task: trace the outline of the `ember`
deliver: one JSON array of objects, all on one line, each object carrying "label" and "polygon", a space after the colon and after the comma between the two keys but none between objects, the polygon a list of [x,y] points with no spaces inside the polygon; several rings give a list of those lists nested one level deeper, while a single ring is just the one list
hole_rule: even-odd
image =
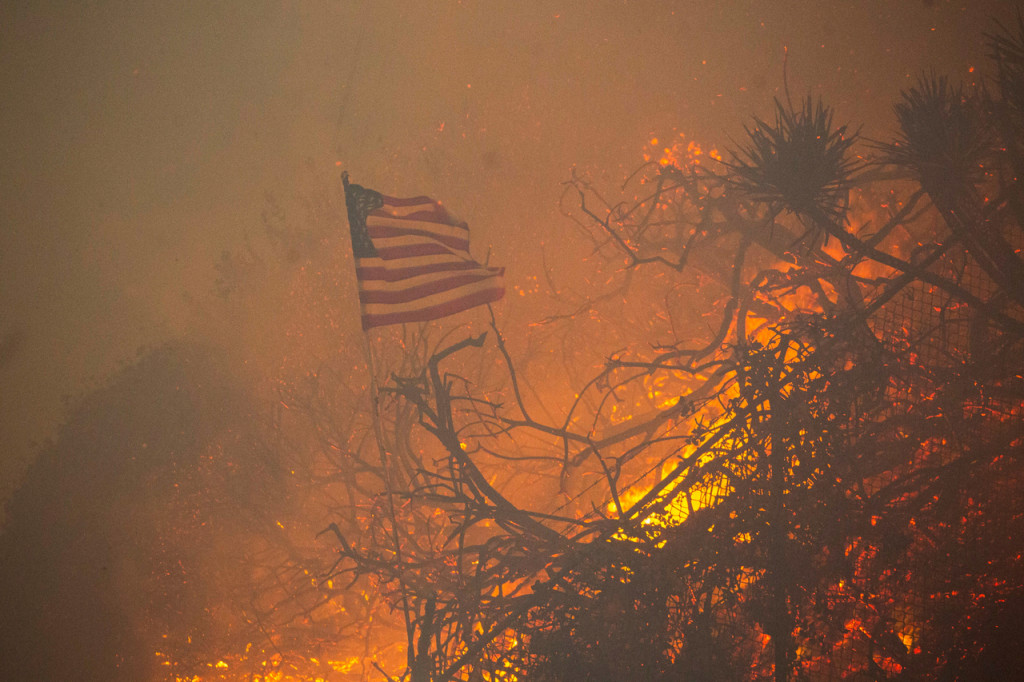
[{"label": "ember", "polygon": [[[180,682],[634,680],[1001,679],[1024,665],[1017,638],[1024,599],[1024,194],[1024,24],[987,36],[994,78],[985,89],[926,74],[906,87],[895,108],[892,142],[866,141],[822,99],[780,91],[769,116],[752,116],[740,140],[719,147],[678,132],[642,136],[630,171],[611,176],[581,164],[566,174],[558,207],[564,219],[537,248],[547,260],[526,271],[510,256],[507,298],[486,244],[444,205],[389,188],[389,177],[371,178],[387,195],[357,187],[309,189],[302,225],[267,198],[264,242],[224,254],[216,270],[226,338],[244,326],[264,345],[238,362],[186,341],[148,352],[73,410],[56,443],[43,452],[14,500],[0,547],[14,622],[1,624],[6,670],[22,679],[110,676]],[[469,72],[450,78],[467,108],[461,116],[430,114],[429,135],[466,137],[475,122],[470,98],[495,86]],[[51,661],[28,655],[68,617],[79,637]],[[448,309],[432,288],[442,278],[461,303]],[[507,151],[474,150],[496,174]],[[266,291],[274,316],[239,292]],[[432,169],[447,162],[416,140]],[[495,279],[481,298],[470,295],[483,276]],[[66,505],[39,502],[47,489]]]}]

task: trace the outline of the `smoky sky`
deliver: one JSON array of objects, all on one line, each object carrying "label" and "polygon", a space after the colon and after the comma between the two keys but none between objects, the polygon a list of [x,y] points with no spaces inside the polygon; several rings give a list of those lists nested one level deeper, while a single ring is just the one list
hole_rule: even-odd
[{"label": "smoky sky", "polygon": [[[885,137],[891,129],[891,102],[926,69],[972,83],[983,74],[983,32],[1012,19],[1013,3],[990,0],[789,0],[509,2],[404,1],[248,2],[5,2],[0,9],[0,377],[0,492],[5,496],[32,456],[31,441],[45,439],[62,417],[62,399],[98,386],[142,347],[205,332],[197,314],[214,286],[214,263],[258,228],[269,192],[286,209],[311,186],[335,182],[342,167],[357,181],[388,193],[437,195],[472,224],[477,251],[490,249],[507,269],[511,284],[536,272],[541,245],[573,238],[557,208],[560,186],[575,165],[613,184],[635,166],[650,137],[683,134],[706,145],[727,148],[754,114],[766,115],[786,80],[794,97],[812,94],[835,106],[837,123],[850,123],[868,136]],[[354,286],[336,293],[351,299]]]}]

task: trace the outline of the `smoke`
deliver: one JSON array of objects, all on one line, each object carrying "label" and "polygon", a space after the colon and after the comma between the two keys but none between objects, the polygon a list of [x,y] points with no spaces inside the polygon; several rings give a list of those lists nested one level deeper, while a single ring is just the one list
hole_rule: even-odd
[{"label": "smoke", "polygon": [[638,147],[650,136],[678,130],[709,143],[725,143],[750,113],[765,112],[782,85],[784,47],[789,49],[788,80],[794,96],[814,90],[869,133],[889,126],[887,104],[907,78],[927,68],[959,75],[980,61],[978,33],[1009,10],[998,2],[957,5],[877,2],[832,4],[729,2],[725,3],[475,3],[232,3],[220,5],[109,2],[72,7],[59,3],[7,3],[2,11],[0,77],[5,87],[0,255],[4,280],[2,334],[22,329],[23,349],[4,371],[4,479],[15,480],[28,460],[28,441],[45,438],[60,417],[61,397],[94,385],[143,345],[190,333],[194,301],[209,293],[218,255],[258,228],[265,190],[289,204],[313,177],[335,179],[339,161],[360,183],[397,193],[432,193],[459,209],[515,277],[536,267],[539,241],[558,234],[557,194],[573,164],[614,174],[633,163]]},{"label": "smoke", "polygon": [[[362,184],[393,194],[431,194],[472,224],[475,252],[507,267],[510,294],[498,312],[518,332],[539,312],[518,300],[517,289],[533,290],[542,262],[555,263],[560,283],[575,280],[574,255],[585,252],[557,208],[562,183],[576,166],[614,184],[637,163],[650,138],[678,135],[724,147],[751,115],[770,111],[772,97],[783,97],[784,72],[794,99],[810,91],[834,105],[839,115],[871,136],[885,137],[896,92],[925,68],[973,80],[991,17],[1008,18],[1006,3],[818,2],[458,2],[393,2],[248,3],[6,3],[0,10],[0,77],[6,97],[0,115],[0,384],[0,496],[8,500],[19,481],[47,489],[27,468],[39,451],[57,469],[74,452],[60,424],[136,375],[139,349],[179,343],[214,345],[230,365],[258,375],[275,370],[299,340],[283,333],[295,320],[285,307],[295,268],[318,248],[347,249],[336,184],[341,168]],[[349,327],[338,334],[338,348],[347,352],[357,323],[353,281],[339,270],[321,294],[332,295]],[[125,445],[75,433],[106,456]],[[85,505],[89,487],[72,498],[49,497],[46,505]],[[269,227],[289,230],[293,261],[277,248],[282,241]],[[245,263],[229,296],[217,284]]]}]

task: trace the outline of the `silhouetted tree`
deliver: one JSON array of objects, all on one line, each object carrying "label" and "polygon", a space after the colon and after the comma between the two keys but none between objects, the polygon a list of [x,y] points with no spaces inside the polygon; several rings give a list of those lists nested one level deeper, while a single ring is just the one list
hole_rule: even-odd
[{"label": "silhouetted tree", "polygon": [[[555,420],[538,420],[496,324],[488,352],[483,335],[429,349],[382,385],[376,456],[383,464],[375,513],[352,535],[339,532],[338,572],[374,576],[407,623],[405,675],[414,680],[483,679],[984,679],[1020,668],[1011,615],[1022,596],[1021,346],[1024,342],[1023,236],[1018,201],[1022,31],[988,38],[999,70],[993,95],[954,88],[943,78],[925,75],[894,108],[901,131],[896,140],[854,157],[859,140],[821,102],[777,103],[774,123],[755,119],[744,144],[719,166],[671,158],[653,160],[630,177],[616,203],[580,175],[567,182],[571,217],[590,234],[609,268],[639,274],[587,297],[577,311],[631,303],[655,314],[634,331],[647,342],[611,356]],[[508,383],[473,383],[443,367],[473,353],[496,352],[507,368]],[[685,283],[719,293],[711,326],[687,324],[671,293]],[[571,328],[579,313],[544,322]]]}]

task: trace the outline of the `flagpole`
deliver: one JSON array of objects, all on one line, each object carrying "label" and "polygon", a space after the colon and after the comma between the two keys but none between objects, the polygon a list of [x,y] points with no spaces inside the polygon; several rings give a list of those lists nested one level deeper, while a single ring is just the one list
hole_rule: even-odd
[{"label": "flagpole", "polygon": [[[404,562],[394,503],[394,494],[391,472],[388,459],[388,453],[381,424],[379,408],[379,386],[377,381],[373,350],[373,346],[369,338],[368,330],[362,327],[362,307],[360,304],[360,320],[362,348],[369,375],[369,382],[371,418],[382,470],[381,475],[383,479],[392,529],[396,567],[396,577],[399,583],[401,593],[403,615],[407,634],[407,669],[412,670],[416,653],[414,645],[414,622],[410,616],[410,606],[407,593],[407,586],[403,576],[404,570]],[[342,171],[342,178],[346,207],[346,216],[349,217],[349,176],[347,171]],[[353,261],[355,262],[355,251],[353,243]],[[352,238],[350,224],[350,243]]]},{"label": "flagpole", "polygon": [[369,380],[371,419],[380,460],[392,530],[392,540],[394,544],[395,561],[397,569],[396,576],[401,590],[402,608],[407,634],[407,666],[411,669],[415,658],[414,639],[414,623],[410,615],[411,607],[408,600],[406,583],[404,579],[404,561],[394,502],[393,480],[389,462],[389,452],[384,439],[379,410],[379,386],[377,381],[373,350],[367,330],[363,330],[360,336],[369,374]]}]

